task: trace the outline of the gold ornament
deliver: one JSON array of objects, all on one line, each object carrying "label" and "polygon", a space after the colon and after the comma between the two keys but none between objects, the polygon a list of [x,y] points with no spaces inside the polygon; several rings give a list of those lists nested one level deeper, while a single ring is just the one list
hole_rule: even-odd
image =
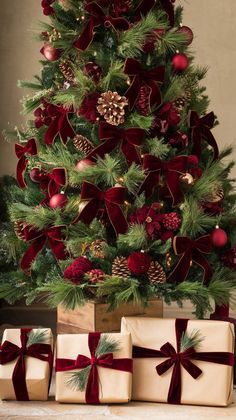
[{"label": "gold ornament", "polygon": [[159,263],[156,261],[152,261],[149,268],[148,272],[147,272],[150,283],[154,284],[163,283],[166,281],[166,275],[164,270],[160,263]]},{"label": "gold ornament", "polygon": [[186,173],[180,176],[181,183],[182,182],[187,185],[192,185],[194,184],[194,180],[193,176],[189,173]]},{"label": "gold ornament", "polygon": [[75,77],[73,69],[71,63],[67,60],[63,60],[59,65],[60,70],[66,80],[66,81],[74,83],[73,82],[75,81]]},{"label": "gold ornament", "polygon": [[75,148],[86,155],[90,153],[91,152],[93,148],[92,144],[85,136],[78,134],[74,137],[73,141]]},{"label": "gold ornament", "polygon": [[14,229],[15,233],[18,238],[18,239],[23,240],[25,240],[24,233],[25,223],[24,223],[21,221],[18,221],[14,222]]},{"label": "gold ornament", "polygon": [[94,257],[102,259],[104,259],[106,255],[105,253],[105,249],[107,245],[107,242],[103,240],[98,240],[100,239],[93,241],[89,247],[89,249]]},{"label": "gold ornament", "polygon": [[115,258],[112,265],[112,276],[116,276],[121,277],[126,279],[126,278],[130,277],[130,271],[128,267],[127,258],[123,256],[119,256]]},{"label": "gold ornament", "polygon": [[124,122],[125,118],[124,119],[125,111],[125,106],[128,106],[128,101],[126,97],[125,96],[121,96],[116,92],[108,91],[104,93],[103,93],[98,100],[98,104],[97,109],[100,115],[104,116],[104,118],[109,124],[117,126],[118,125]]}]

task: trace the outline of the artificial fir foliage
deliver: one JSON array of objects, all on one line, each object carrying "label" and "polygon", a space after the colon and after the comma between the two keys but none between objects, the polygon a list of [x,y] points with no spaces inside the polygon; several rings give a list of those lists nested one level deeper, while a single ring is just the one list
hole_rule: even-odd
[{"label": "artificial fir foliage", "polygon": [[[193,37],[191,29],[183,25],[182,7],[175,7],[174,2],[159,0],[105,1],[42,1],[43,13],[50,17],[50,23],[43,23],[39,38],[42,48],[42,73],[32,82],[19,82],[20,86],[33,90],[33,95],[23,98],[23,112],[30,114],[26,129],[6,133],[7,138],[15,140],[16,144],[18,188],[13,180],[6,179],[3,196],[5,218],[1,230],[2,235],[0,258],[2,270],[0,278],[0,297],[12,302],[24,296],[28,304],[43,292],[51,306],[63,305],[70,310],[96,296],[109,302],[111,309],[124,302],[141,301],[145,306],[152,295],[162,298],[168,303],[174,300],[180,305],[187,298],[195,305],[197,316],[202,317],[211,308],[210,301],[214,299],[217,304],[229,304],[235,285],[235,213],[236,196],[233,192],[233,182],[229,175],[234,163],[223,159],[230,157],[232,150],[229,146],[220,153],[212,130],[218,122],[213,112],[208,111],[209,100],[201,83],[207,69],[194,66],[190,47]],[[221,230],[214,234],[217,225]]]}]

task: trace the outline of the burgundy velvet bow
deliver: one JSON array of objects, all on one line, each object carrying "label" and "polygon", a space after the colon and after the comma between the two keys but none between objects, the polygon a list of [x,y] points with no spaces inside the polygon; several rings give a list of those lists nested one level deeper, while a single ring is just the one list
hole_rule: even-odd
[{"label": "burgundy velvet bow", "polygon": [[106,191],[102,191],[95,185],[89,182],[85,181],[82,186],[81,195],[81,200],[89,201],[88,202],[74,222],[75,223],[80,220],[87,224],[90,224],[97,214],[102,203],[104,203],[108,216],[116,234],[126,233],[128,226],[127,222],[120,206],[124,203],[126,190],[122,187],[112,187]]},{"label": "burgundy velvet bow", "polygon": [[65,238],[62,232],[63,226],[51,227],[47,229],[40,231],[33,228],[27,225],[24,229],[24,237],[26,242],[31,242],[31,244],[24,254],[21,260],[21,267],[23,271],[29,274],[31,266],[36,257],[46,244],[48,243],[53,253],[58,260],[63,260],[67,258],[66,248],[63,241]]},{"label": "burgundy velvet bow", "polygon": [[191,111],[189,119],[189,124],[191,129],[191,133],[193,145],[192,153],[200,157],[202,148],[202,140],[204,140],[213,148],[214,154],[214,160],[218,159],[219,153],[218,146],[215,138],[211,132],[211,130],[214,126],[215,116],[213,112],[211,112],[204,116],[200,118],[195,111]]},{"label": "burgundy velvet bow", "polygon": [[168,278],[168,282],[170,283],[174,282],[179,283],[185,280],[189,272],[190,267],[193,262],[197,264],[202,268],[204,272],[203,279],[205,284],[209,284],[208,283],[213,273],[212,269],[209,263],[203,254],[211,254],[212,245],[211,236],[209,235],[205,235],[195,240],[191,240],[191,239],[187,237],[175,236],[173,240],[173,248],[176,255],[180,256],[179,261],[172,272]]},{"label": "burgundy velvet bow", "polygon": [[154,189],[158,183],[160,179],[161,175],[163,175],[168,188],[172,198],[172,205],[175,206],[180,203],[183,199],[183,194],[181,190],[180,183],[179,179],[181,175],[185,173],[188,166],[188,156],[177,156],[169,161],[162,161],[158,158],[154,156],[148,154],[144,156],[143,168],[147,174],[146,178],[141,186],[140,193],[145,192],[147,199],[152,195]]},{"label": "burgundy velvet bow", "polygon": [[168,17],[171,28],[172,27],[175,25],[175,19],[174,8],[173,4],[171,0],[160,0],[160,2],[162,6]]},{"label": "burgundy velvet bow", "polygon": [[142,144],[145,133],[143,129],[137,128],[120,129],[105,122],[101,122],[99,126],[99,136],[101,140],[106,140],[102,144],[95,148],[87,157],[88,159],[99,157],[103,158],[106,153],[110,153],[118,144],[121,144],[121,149],[129,165],[134,162],[137,164],[141,164],[141,159],[140,154],[137,148]]},{"label": "burgundy velvet bow", "polygon": [[52,119],[50,124],[45,134],[45,141],[46,145],[52,145],[57,135],[59,135],[63,144],[67,143],[68,138],[72,138],[75,136],[75,132],[70,123],[68,116],[72,111],[59,106],[50,105],[48,108],[48,114]]},{"label": "burgundy velvet bow", "polygon": [[28,158],[27,160],[26,155],[34,156],[37,155],[37,147],[35,139],[30,139],[26,144],[26,145],[19,144],[15,144],[15,153],[19,160],[17,166],[16,175],[17,181],[19,185],[21,188],[25,188],[26,184],[24,179],[24,175],[28,162]]},{"label": "burgundy velvet bow", "polygon": [[136,9],[136,13],[135,13],[141,20],[142,16],[146,16],[151,10],[155,4],[155,0],[141,0],[137,8]]},{"label": "burgundy velvet bow", "polygon": [[53,169],[51,173],[46,173],[42,172],[37,168],[33,168],[35,169],[34,178],[34,182],[36,182],[40,184],[40,189],[43,191],[47,190],[48,192],[48,196],[51,197],[56,194],[60,191],[60,187],[65,186],[66,186],[67,182],[67,174],[65,169],[63,168],[57,168]]},{"label": "burgundy velvet bow", "polygon": [[141,88],[143,84],[147,85],[150,89],[150,106],[159,106],[162,102],[161,92],[158,84],[163,83],[165,74],[165,66],[157,67],[150,70],[143,70],[141,64],[137,60],[129,57],[126,61],[124,69],[124,73],[128,75],[132,78],[132,82],[125,95],[129,100],[130,108],[132,109],[138,97]]},{"label": "burgundy velvet bow", "polygon": [[21,343],[21,347],[19,347],[15,344],[8,341],[6,341],[2,344],[0,354],[0,364],[4,365],[9,363],[17,359],[13,372],[12,378],[16,399],[20,401],[28,401],[29,397],[26,382],[26,375],[25,358],[26,356],[35,358],[49,363],[50,369],[52,369],[53,358],[51,346],[47,344],[40,343],[27,346],[28,338],[28,334],[32,329],[21,329],[21,333],[20,337]]},{"label": "burgundy velvet bow", "polygon": [[120,31],[129,29],[129,22],[124,18],[107,16],[102,9],[97,3],[92,1],[85,6],[85,10],[86,10],[90,17],[79,38],[75,41],[74,46],[82,51],[86,50],[93,40],[94,34],[94,29],[99,26],[104,25],[102,26],[108,27],[112,26],[115,30]]},{"label": "burgundy velvet bow", "polygon": [[98,366],[105,368],[113,369],[132,373],[132,360],[128,358],[115,359],[112,353],[104,354],[96,358],[96,351],[101,337],[101,333],[97,332],[93,333],[89,333],[88,338],[88,344],[91,356],[91,358],[83,355],[78,355],[77,360],[69,359],[56,359],[56,372],[70,371],[76,369],[82,369],[91,366],[88,380],[86,388],[85,399],[87,404],[99,404],[99,383]]},{"label": "burgundy velvet bow", "polygon": [[161,347],[160,350],[150,349],[137,346],[133,346],[133,358],[166,358],[168,359],[156,366],[156,371],[160,376],[166,372],[172,367],[173,368],[167,401],[172,404],[181,404],[181,365],[195,380],[202,374],[202,370],[190,360],[198,360],[210,363],[214,363],[232,366],[234,365],[234,357],[233,353],[225,352],[198,352],[192,347],[181,353],[181,339],[186,331],[188,323],[188,319],[178,319],[175,321],[176,341],[176,346],[177,350],[168,342]]}]

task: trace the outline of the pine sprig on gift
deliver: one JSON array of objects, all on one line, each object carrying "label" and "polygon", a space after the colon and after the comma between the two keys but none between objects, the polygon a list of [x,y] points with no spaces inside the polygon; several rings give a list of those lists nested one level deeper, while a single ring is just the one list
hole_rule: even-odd
[{"label": "pine sprig on gift", "polygon": [[28,337],[27,346],[29,346],[33,344],[47,343],[49,338],[48,334],[48,330],[44,329],[46,330],[32,330],[28,333]]},{"label": "pine sprig on gift", "polygon": [[193,330],[190,335],[186,332],[182,335],[181,339],[180,352],[183,352],[191,348],[194,348],[195,350],[199,347],[201,343],[204,339],[204,337],[201,337],[200,332],[199,330]]},{"label": "pine sprig on gift", "polygon": [[110,353],[114,353],[120,350],[120,343],[109,335],[105,334],[100,337],[99,343],[96,350],[96,356],[98,357],[104,354]]}]

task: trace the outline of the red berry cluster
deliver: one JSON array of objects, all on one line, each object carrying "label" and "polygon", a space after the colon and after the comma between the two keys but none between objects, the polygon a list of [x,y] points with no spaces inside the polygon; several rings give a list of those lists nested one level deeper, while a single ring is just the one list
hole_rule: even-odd
[{"label": "red berry cluster", "polygon": [[92,265],[91,261],[86,258],[81,256],[77,258],[68,266],[64,272],[64,278],[71,280],[72,282],[76,284],[80,283],[83,279],[86,272],[88,272],[92,270]]},{"label": "red berry cluster", "polygon": [[55,0],[42,0],[41,3],[41,7],[42,5],[44,15],[48,16],[53,14],[54,13],[54,9],[50,6],[53,4]]}]

